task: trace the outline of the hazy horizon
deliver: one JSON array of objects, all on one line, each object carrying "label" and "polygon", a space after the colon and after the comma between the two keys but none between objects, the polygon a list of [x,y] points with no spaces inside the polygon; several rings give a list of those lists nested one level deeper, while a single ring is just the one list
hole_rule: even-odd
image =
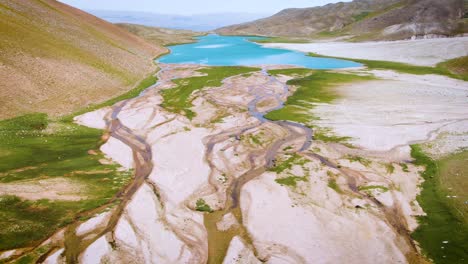
[{"label": "hazy horizon", "polygon": [[167,15],[180,15],[184,16],[197,15],[207,15],[229,13],[239,13],[260,14],[271,15],[287,8],[300,8],[320,6],[330,3],[343,2],[348,2],[351,0],[291,0],[287,1],[279,0],[259,0],[255,1],[245,0],[241,0],[230,2],[223,2],[215,0],[201,0],[197,1],[185,0],[173,0],[169,3],[158,0],[136,0],[131,2],[124,0],[98,0],[90,2],[79,0],[60,0],[60,1],[75,7],[86,10],[111,11],[144,12]]},{"label": "hazy horizon", "polygon": [[189,16],[185,15],[163,14],[154,13],[150,12],[132,11],[95,10],[89,10],[85,9],[85,11],[109,22],[114,23],[127,23],[175,29],[185,29],[197,31],[210,31],[221,27],[255,20],[268,16],[268,14],[240,13],[223,13],[222,15],[214,13],[215,14],[196,14]]}]

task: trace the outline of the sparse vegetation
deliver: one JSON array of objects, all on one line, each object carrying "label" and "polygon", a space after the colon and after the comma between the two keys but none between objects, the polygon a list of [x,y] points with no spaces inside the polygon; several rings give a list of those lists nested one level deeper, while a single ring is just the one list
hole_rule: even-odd
[{"label": "sparse vegetation", "polygon": [[269,171],[272,171],[278,173],[278,174],[290,169],[295,165],[303,165],[308,162],[307,161],[307,160],[301,156],[295,153],[287,156],[290,156],[285,160],[277,164],[272,168],[269,169]]},{"label": "sparse vegetation", "polygon": [[388,174],[393,174],[395,170],[395,168],[393,164],[391,163],[387,163],[386,165],[385,163],[385,167]]},{"label": "sparse vegetation", "polygon": [[388,188],[384,186],[374,185],[370,185],[368,186],[360,186],[358,187],[359,191],[368,191],[377,189],[383,192],[386,192],[390,190]]},{"label": "sparse vegetation", "polygon": [[367,167],[371,165],[372,162],[369,160],[365,158],[358,156],[347,155],[346,157],[345,155],[345,158],[352,162],[358,162]]},{"label": "sparse vegetation", "polygon": [[248,39],[251,41],[257,43],[263,43],[261,44],[268,43],[307,43],[311,42],[305,39],[292,38],[278,37],[264,37],[262,38],[254,38]]},{"label": "sparse vegetation", "polygon": [[288,151],[293,149],[293,147],[292,146],[288,146],[284,148],[283,147],[283,151]]},{"label": "sparse vegetation", "polygon": [[408,165],[404,163],[400,163],[401,169],[402,167],[403,172],[409,172],[409,170]]},{"label": "sparse vegetation", "polygon": [[328,187],[332,189],[336,192],[340,194],[344,193],[343,192],[337,183],[335,179],[331,178],[333,179],[329,179],[328,183]]},{"label": "sparse vegetation", "polygon": [[[372,80],[374,77],[366,76],[360,76],[352,74],[321,71],[314,71],[312,74],[305,77],[293,79],[287,82],[288,85],[293,85],[297,87],[297,89],[292,96],[288,97],[283,108],[268,113],[265,117],[271,120],[287,120],[302,123],[313,127],[313,121],[319,119],[309,111],[314,107],[316,103],[329,103],[336,99],[338,95],[330,89],[334,86],[355,81],[361,81]],[[297,74],[298,69],[290,70],[290,74]],[[273,73],[278,75],[278,72]]]},{"label": "sparse vegetation", "polygon": [[196,205],[196,210],[202,212],[209,212],[209,213],[213,212],[213,211],[210,206],[206,203],[204,199],[201,198],[197,200]]},{"label": "sparse vegetation", "polygon": [[[282,162],[277,162],[274,167],[273,167],[268,170],[278,173],[276,174],[281,174],[286,171],[292,169],[296,165],[302,166],[306,171],[309,171],[303,167],[303,166],[309,161],[298,154],[294,153],[292,154],[288,154],[284,155]],[[308,181],[307,176],[301,177],[295,176],[290,173],[286,173],[291,176],[276,179],[275,182],[282,185],[286,186],[295,187],[297,186],[297,182],[302,181]]]},{"label": "sparse vegetation", "polygon": [[193,98],[192,97],[193,92],[208,87],[218,87],[222,85],[222,80],[228,77],[247,73],[260,70],[258,68],[242,67],[213,67],[204,69],[198,71],[207,75],[206,76],[188,77],[190,78],[179,79],[174,81],[177,85],[177,87],[160,91],[165,101],[161,104],[169,111],[185,115],[191,120],[196,114],[191,110]]},{"label": "sparse vegetation", "polygon": [[352,16],[355,22],[365,19],[371,12],[362,12],[358,14]]},{"label": "sparse vegetation", "polygon": [[313,73],[315,71],[314,70],[303,68],[291,68],[289,69],[276,69],[270,70],[267,72],[271,75],[277,76],[280,75],[284,75],[298,77],[304,77],[309,75]]},{"label": "sparse vegetation", "polygon": [[297,182],[300,181],[307,181],[307,177],[302,177],[292,176],[288,176],[290,177],[275,179],[275,180],[278,184],[286,186],[295,187],[297,186]]},{"label": "sparse vegetation", "polygon": [[65,121],[72,121],[73,117],[108,106],[111,106],[118,102],[129,99],[134,98],[141,94],[146,89],[156,84],[158,80],[154,73],[149,76],[141,81],[138,85],[131,90],[121,95],[108,100],[102,103],[98,104],[91,105],[79,111],[67,116],[62,119]]},{"label": "sparse vegetation", "polygon": [[438,68],[445,69],[454,74],[461,76],[463,80],[468,81],[468,56],[463,56],[465,57],[461,57],[449,60],[442,62],[437,65]]},{"label": "sparse vegetation", "polygon": [[333,132],[328,129],[318,128],[319,127],[314,127],[313,139],[325,142],[327,142],[346,143],[349,139],[352,139],[349,137],[342,137],[334,135]]},{"label": "sparse vegetation", "polygon": [[432,159],[424,153],[419,145],[413,145],[411,153],[414,160],[415,165],[424,166],[425,170],[421,175],[425,180],[422,185],[422,191],[417,200],[424,210],[427,215],[418,218],[420,225],[412,234],[413,238],[418,241],[422,248],[424,253],[436,263],[444,264],[459,263],[463,263],[468,257],[468,226],[465,221],[461,218],[449,198],[447,198],[448,193],[441,183],[440,172],[438,166],[438,162]]},{"label": "sparse vegetation", "polygon": [[251,134],[250,137],[251,142],[256,145],[262,145],[262,142],[259,136],[257,135],[255,135]]}]

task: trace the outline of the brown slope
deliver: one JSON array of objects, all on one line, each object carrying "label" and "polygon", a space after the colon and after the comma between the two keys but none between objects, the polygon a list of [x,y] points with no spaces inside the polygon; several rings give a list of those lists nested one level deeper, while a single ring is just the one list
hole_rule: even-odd
[{"label": "brown slope", "polygon": [[203,34],[204,33],[188,30],[184,30],[163,28],[132,24],[124,23],[118,23],[116,25],[142,38],[151,43],[158,45],[165,45],[178,44],[191,43],[195,41],[195,37]]},{"label": "brown slope", "polygon": [[356,17],[366,12],[373,12],[380,9],[388,7],[400,1],[401,0],[358,0],[348,3],[342,3],[330,4],[320,7],[286,9],[268,18],[262,19],[248,23],[218,29],[217,32],[223,34],[251,34],[271,36],[302,37],[312,36],[323,31],[332,31],[339,30],[354,22]]},{"label": "brown slope", "polygon": [[464,0],[356,0],[352,2],[344,3],[330,4],[320,7],[297,9],[286,9],[271,17],[251,22],[218,29],[217,33],[231,35],[242,34],[272,36],[295,37],[315,38],[348,36],[353,37],[357,40],[402,39],[409,38],[413,36],[423,36],[432,34],[450,36],[466,32],[466,19],[464,19]]},{"label": "brown slope", "polygon": [[165,51],[164,47],[156,47],[110,23],[104,21],[82,11],[53,0],[5,0],[0,3],[0,120],[30,112],[44,112],[54,115],[67,114],[90,104],[100,102],[129,90],[141,79],[155,69],[152,59]]}]

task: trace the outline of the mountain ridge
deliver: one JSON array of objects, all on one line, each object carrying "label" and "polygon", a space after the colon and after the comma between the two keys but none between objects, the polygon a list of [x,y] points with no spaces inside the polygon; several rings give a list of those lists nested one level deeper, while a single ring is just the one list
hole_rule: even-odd
[{"label": "mountain ridge", "polygon": [[272,37],[313,38],[330,38],[345,37],[355,41],[368,40],[392,40],[427,37],[444,36],[453,36],[468,32],[467,11],[467,1],[461,0],[355,0],[351,2],[330,4],[319,7],[285,9],[270,17],[249,22],[216,29],[217,33],[225,35],[258,35]]}]

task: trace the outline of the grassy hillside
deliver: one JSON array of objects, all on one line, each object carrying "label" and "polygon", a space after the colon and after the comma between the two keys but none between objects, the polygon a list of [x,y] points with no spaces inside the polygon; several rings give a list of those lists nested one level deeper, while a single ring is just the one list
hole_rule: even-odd
[{"label": "grassy hillside", "polygon": [[419,145],[413,145],[411,153],[416,165],[425,166],[426,169],[421,174],[425,180],[422,185],[422,192],[418,197],[418,201],[427,215],[419,217],[419,226],[411,236],[417,240],[422,248],[424,253],[436,263],[444,264],[461,263],[466,263],[466,259],[468,254],[468,228],[466,202],[466,188],[467,184],[466,175],[468,168],[466,165],[466,160],[468,156],[467,151],[464,151],[439,160],[434,160],[425,154]]},{"label": "grassy hillside", "polygon": [[0,120],[32,112],[44,112],[55,116],[70,113],[93,103],[98,103],[127,91],[154,70],[155,66],[151,59],[164,52],[164,48],[154,46],[120,28],[81,11],[56,1],[48,0],[5,0],[0,3],[0,80]]},{"label": "grassy hillside", "polygon": [[453,36],[468,31],[468,24],[464,0],[355,0],[345,3],[329,4],[321,7],[286,9],[270,17],[251,22],[218,29],[217,33],[229,35],[256,35],[295,38],[322,39],[331,39],[342,38],[354,41],[375,40],[392,40],[433,35]]},{"label": "grassy hillside", "polygon": [[144,39],[150,43],[158,45],[167,45],[189,43],[194,42],[194,37],[198,36],[203,34],[203,33],[187,30],[169,29],[165,28],[153,27],[133,24],[120,23],[116,24],[116,25]]}]

